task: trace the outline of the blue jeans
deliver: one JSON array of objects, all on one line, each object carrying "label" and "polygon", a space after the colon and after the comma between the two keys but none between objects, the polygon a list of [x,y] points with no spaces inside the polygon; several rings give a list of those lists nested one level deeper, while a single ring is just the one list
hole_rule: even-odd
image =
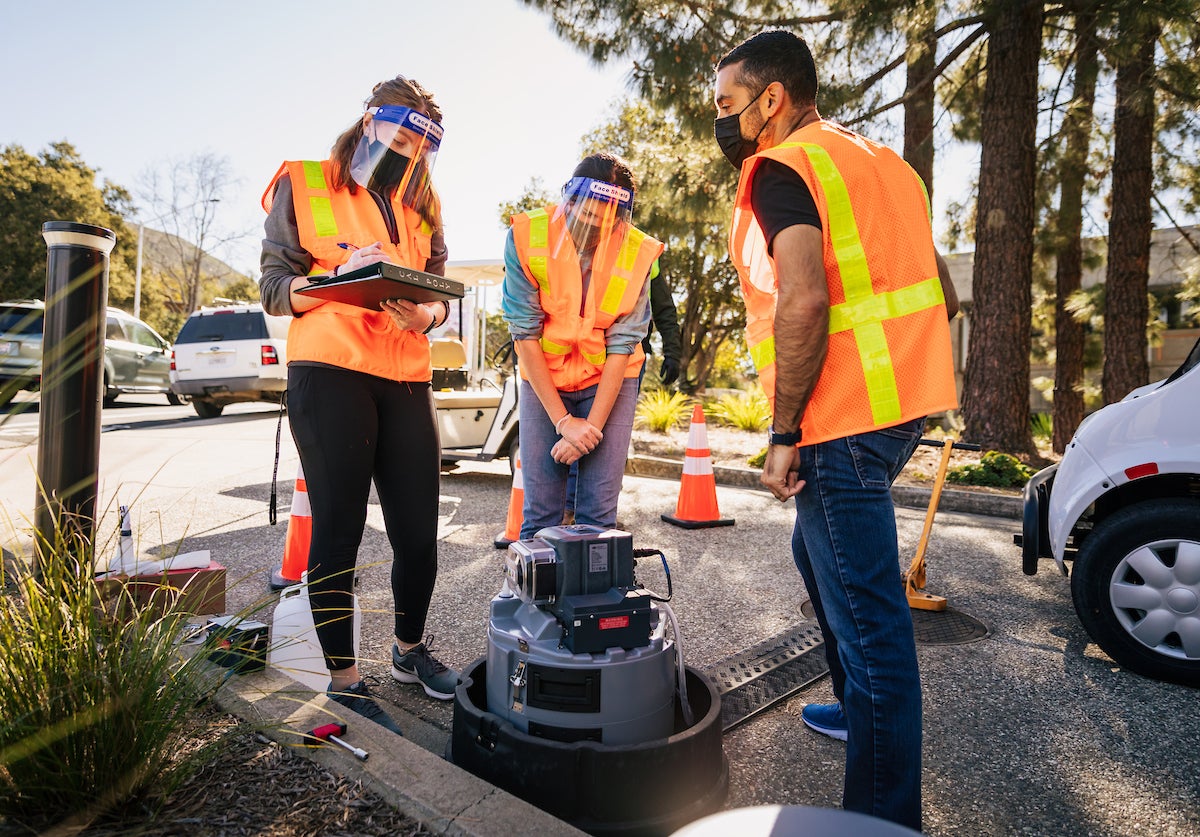
[{"label": "blue jeans", "polygon": [[792,541],[793,555],[808,591],[824,636],[834,691],[849,721],[843,807],[921,830],[921,691],[911,617],[900,575],[896,524],[890,486],[919,442],[924,422],[918,419],[898,426],[800,448],[800,478],[807,483],[797,497],[797,519]]},{"label": "blue jeans", "polygon": [[[570,466],[569,470],[565,501],[565,509],[574,512],[575,508],[576,486],[577,482],[579,461],[577,461]],[[638,383],[637,390],[639,394],[648,363],[643,363],[637,379]]]},{"label": "blue jeans", "polygon": [[[529,384],[522,380],[520,398],[520,453],[524,492],[523,521],[520,534],[521,539],[529,538],[542,528],[560,525],[565,510],[569,467],[555,462],[549,453],[559,438],[549,417]],[[625,378],[603,430],[603,440],[593,451],[578,460],[578,480],[575,492],[575,518],[577,524],[589,524],[610,528],[615,527],[618,502],[632,430],[637,397],[637,378]],[[593,386],[577,392],[558,392],[565,407],[574,416],[586,418],[594,402],[597,387]]]}]

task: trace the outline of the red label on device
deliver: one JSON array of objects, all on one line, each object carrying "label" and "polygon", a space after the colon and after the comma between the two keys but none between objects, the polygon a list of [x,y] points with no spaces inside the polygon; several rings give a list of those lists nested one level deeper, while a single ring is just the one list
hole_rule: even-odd
[{"label": "red label on device", "polygon": [[599,620],[599,628],[603,630],[628,627],[629,623],[628,615],[616,617],[604,617]]}]

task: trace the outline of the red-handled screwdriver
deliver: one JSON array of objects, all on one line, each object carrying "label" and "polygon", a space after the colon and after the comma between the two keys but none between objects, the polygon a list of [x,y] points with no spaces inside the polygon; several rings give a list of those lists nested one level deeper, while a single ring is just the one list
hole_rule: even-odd
[{"label": "red-handled screwdriver", "polygon": [[339,737],[347,733],[347,725],[343,723],[329,723],[313,729],[308,734],[312,737],[324,741],[331,741],[350,751],[357,758],[364,761],[368,759],[369,754],[365,751],[346,742]]}]

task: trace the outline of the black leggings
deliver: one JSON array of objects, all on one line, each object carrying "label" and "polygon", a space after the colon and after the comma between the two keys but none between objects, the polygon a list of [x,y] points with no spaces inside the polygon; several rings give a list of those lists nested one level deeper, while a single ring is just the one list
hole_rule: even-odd
[{"label": "black leggings", "polygon": [[291,430],[299,453],[312,511],[313,531],[308,563],[308,587],[318,637],[329,669],[343,669],[355,664],[351,598],[356,560],[365,525],[370,484],[374,481],[393,555],[391,578],[395,609],[395,635],[406,644],[421,641],[437,571],[436,546],[439,495],[440,449],[430,383],[397,382],[339,368],[291,365],[288,374],[288,411]]}]

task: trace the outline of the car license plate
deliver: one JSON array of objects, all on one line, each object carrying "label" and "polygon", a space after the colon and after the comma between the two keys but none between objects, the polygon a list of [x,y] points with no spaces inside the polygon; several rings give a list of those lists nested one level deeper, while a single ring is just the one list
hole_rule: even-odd
[{"label": "car license plate", "polygon": [[205,357],[206,365],[211,368],[225,366],[229,365],[232,361],[232,354],[213,354]]}]

